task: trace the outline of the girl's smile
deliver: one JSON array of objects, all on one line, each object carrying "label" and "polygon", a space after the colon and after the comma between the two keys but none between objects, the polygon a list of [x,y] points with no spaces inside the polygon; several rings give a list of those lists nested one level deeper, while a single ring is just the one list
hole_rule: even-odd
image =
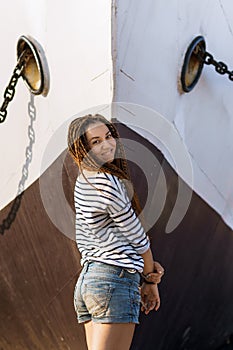
[{"label": "girl's smile", "polygon": [[91,151],[92,151],[93,155],[97,157],[100,162],[103,163],[112,162],[114,159],[116,148],[116,142],[107,126],[103,123],[99,122],[98,123],[92,124],[87,128],[86,133],[86,137]]}]

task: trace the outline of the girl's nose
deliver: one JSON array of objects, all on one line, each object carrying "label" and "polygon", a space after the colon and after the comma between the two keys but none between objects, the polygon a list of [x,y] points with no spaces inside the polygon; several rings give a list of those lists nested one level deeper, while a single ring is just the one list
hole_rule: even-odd
[{"label": "girl's nose", "polygon": [[110,145],[108,141],[106,140],[102,142],[102,149],[105,150],[111,147],[110,146]]}]

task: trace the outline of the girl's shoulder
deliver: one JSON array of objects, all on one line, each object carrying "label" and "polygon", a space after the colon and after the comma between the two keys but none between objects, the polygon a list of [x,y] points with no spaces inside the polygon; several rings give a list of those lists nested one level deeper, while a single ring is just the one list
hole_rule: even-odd
[{"label": "girl's shoulder", "polygon": [[88,183],[94,185],[101,185],[105,187],[110,187],[119,191],[122,187],[123,186],[124,187],[122,180],[115,175],[109,173],[97,171],[91,171],[85,170],[84,169],[83,174],[79,174],[77,178],[77,183]]}]

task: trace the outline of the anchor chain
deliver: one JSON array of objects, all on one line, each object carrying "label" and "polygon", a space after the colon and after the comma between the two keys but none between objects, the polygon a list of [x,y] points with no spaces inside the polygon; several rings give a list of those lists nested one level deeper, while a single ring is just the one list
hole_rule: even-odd
[{"label": "anchor chain", "polygon": [[13,202],[9,212],[7,216],[2,222],[0,225],[0,234],[4,234],[5,230],[9,229],[14,221],[16,217],[18,210],[19,210],[23,194],[24,194],[25,183],[28,177],[28,172],[29,164],[31,163],[32,159],[32,148],[35,141],[35,133],[33,127],[33,122],[35,121],[36,117],[36,109],[34,103],[34,97],[31,93],[31,98],[28,104],[28,114],[30,118],[30,124],[28,127],[28,133],[29,143],[27,147],[26,148],[25,154],[26,158],[25,162],[22,168],[22,174],[18,187],[17,195]]},{"label": "anchor chain", "polygon": [[25,49],[21,54],[14,69],[12,76],[8,85],[4,93],[4,100],[0,108],[0,123],[2,123],[5,121],[7,114],[7,108],[9,103],[13,98],[15,94],[15,88],[25,66],[29,60],[32,55],[30,51],[30,50]]},{"label": "anchor chain", "polygon": [[229,80],[233,81],[233,71],[230,71],[225,63],[221,61],[216,61],[213,56],[213,55],[208,52],[203,50],[202,48],[198,47],[198,52],[196,53],[198,57],[204,64],[208,65],[212,65],[215,67],[215,71],[221,75],[227,74],[229,79]]}]

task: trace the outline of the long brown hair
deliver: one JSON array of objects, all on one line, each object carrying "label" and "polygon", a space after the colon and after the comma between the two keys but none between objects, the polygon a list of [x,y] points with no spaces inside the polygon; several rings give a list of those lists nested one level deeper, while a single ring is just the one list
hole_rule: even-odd
[{"label": "long brown hair", "polygon": [[[112,174],[123,180],[130,198],[132,198],[131,200],[132,206],[137,216],[141,213],[141,208],[138,197],[134,189],[131,194],[133,186],[131,180],[126,158],[124,148],[120,140],[120,137],[115,125],[99,114],[93,115],[89,114],[82,117],[79,117],[72,121],[69,127],[68,134],[68,149],[72,157],[78,166],[80,172],[85,176],[83,173],[83,169],[94,171],[98,171]],[[114,160],[110,163],[99,164],[93,157],[89,151],[90,149],[86,136],[86,131],[89,126],[99,122],[105,124],[108,128],[116,142],[116,151]]]}]

